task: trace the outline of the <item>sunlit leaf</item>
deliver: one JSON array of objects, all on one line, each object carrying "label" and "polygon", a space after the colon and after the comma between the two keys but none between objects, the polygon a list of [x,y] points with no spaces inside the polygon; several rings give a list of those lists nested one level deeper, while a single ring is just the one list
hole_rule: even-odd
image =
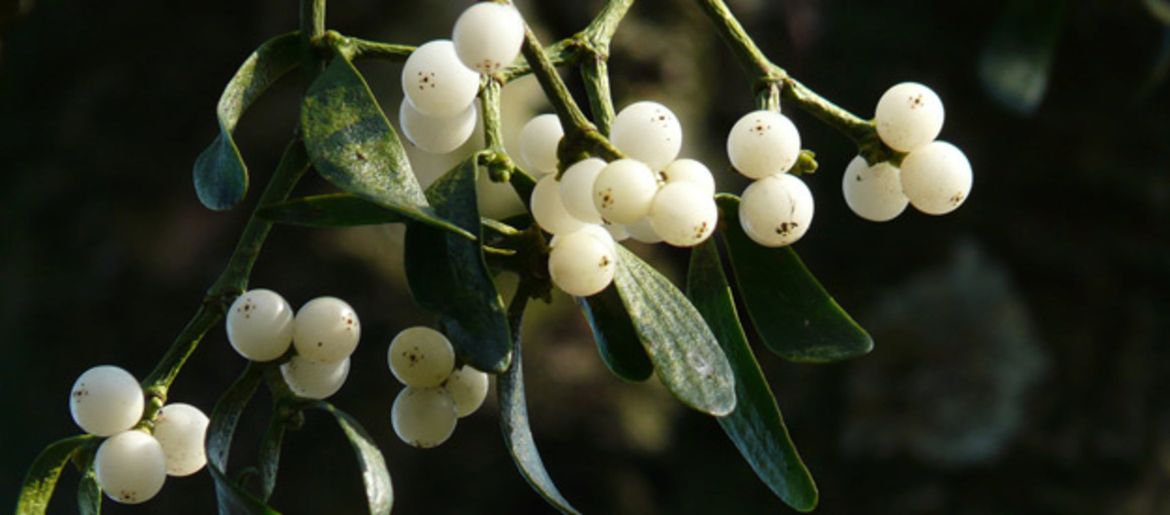
[{"label": "sunlit leaf", "polygon": [[1029,115],[1038,108],[1047,90],[1051,67],[1062,24],[1066,0],[1016,0],[1008,4],[1001,18],[992,30],[991,36],[983,48],[979,64],[979,76],[984,86],[994,99],[1007,108],[1019,114]]},{"label": "sunlit leaf", "polygon": [[45,448],[36,458],[26,474],[22,485],[17,503],[16,512],[21,515],[44,514],[47,509],[62,470],[73,456],[96,437],[89,435],[79,435],[56,441]]},{"label": "sunlit leaf", "polygon": [[580,297],[576,299],[589,324],[603,362],[615,375],[630,381],[644,381],[653,374],[654,368],[623,305],[615,287],[611,286],[601,292],[589,297]]},{"label": "sunlit leaf", "polygon": [[254,495],[246,491],[226,474],[229,454],[234,433],[241,415],[254,394],[261,379],[260,368],[250,363],[245,370],[220,398],[212,410],[206,439],[207,468],[215,482],[219,510],[221,514],[274,514],[278,513]]},{"label": "sunlit leaf", "polygon": [[371,515],[390,514],[393,502],[393,492],[391,480],[384,457],[373,440],[356,419],[327,402],[318,401],[309,404],[310,407],[324,411],[333,416],[353,448],[360,468],[368,503],[368,508]]}]

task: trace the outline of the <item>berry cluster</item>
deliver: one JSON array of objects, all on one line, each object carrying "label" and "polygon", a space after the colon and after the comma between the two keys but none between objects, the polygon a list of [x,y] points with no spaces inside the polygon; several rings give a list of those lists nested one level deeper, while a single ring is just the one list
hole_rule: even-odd
[{"label": "berry cluster", "polygon": [[96,436],[106,437],[95,454],[94,465],[97,482],[109,498],[119,503],[136,504],[150,500],[161,490],[167,475],[179,477],[194,474],[206,464],[204,442],[209,419],[201,410],[188,404],[178,403],[165,405],[158,411],[152,430],[134,428],[142,418],[144,410],[144,394],[138,382],[129,372],[116,366],[102,365],[87,370],[74,383],[70,396],[70,409],[73,419],[81,429]]},{"label": "berry cluster", "polygon": [[292,346],[297,352],[286,362],[281,365],[282,376],[292,392],[299,396],[312,399],[324,399],[336,393],[346,381],[350,366],[350,356],[357,347],[360,336],[360,323],[356,313],[346,302],[334,297],[319,297],[308,302],[294,315],[290,304],[278,293],[265,289],[252,289],[239,296],[230,307],[226,320],[227,335],[232,347],[242,356],[253,361],[262,362],[273,361],[285,355]]},{"label": "berry cluster", "polygon": [[472,5],[459,16],[453,29],[452,40],[434,40],[421,45],[407,58],[402,73],[402,86],[405,96],[399,109],[399,121],[405,137],[422,151],[439,154],[451,152],[468,140],[474,131],[478,115],[474,102],[480,86],[480,74],[496,73],[517,58],[524,38],[524,21],[514,6],[488,2]]},{"label": "berry cluster", "polygon": [[426,327],[416,326],[401,331],[392,341],[388,350],[388,363],[392,374],[406,386],[397,396],[392,407],[392,425],[399,438],[407,444],[421,448],[435,447],[446,441],[453,433],[458,419],[469,415],[477,410],[486,398],[489,382],[487,374],[466,365],[455,369],[455,355],[451,343],[442,333]]}]

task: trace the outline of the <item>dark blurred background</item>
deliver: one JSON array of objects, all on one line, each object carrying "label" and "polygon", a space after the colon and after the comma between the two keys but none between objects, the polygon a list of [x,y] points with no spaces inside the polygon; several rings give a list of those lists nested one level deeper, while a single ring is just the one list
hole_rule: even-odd
[{"label": "dark blurred background", "polygon": [[[957,213],[934,219],[909,210],[894,222],[873,225],[850,214],[840,194],[840,174],[854,153],[847,141],[809,117],[789,109],[822,167],[809,181],[818,202],[815,227],[796,247],[830,292],[875,335],[876,350],[853,362],[821,366],[788,364],[756,345],[794,439],[822,492],[819,514],[1170,513],[1170,236],[1166,222],[1170,213],[1170,4],[1162,0],[883,2],[732,0],[731,5],[768,55],[817,91],[866,118],[886,87],[906,79],[928,83],[945,99],[948,119],[942,137],[964,148],[976,169],[974,193]],[[6,1],[0,55],[0,310],[1,506],[12,506],[24,471],[43,445],[77,431],[68,414],[66,394],[77,375],[94,364],[117,363],[141,377],[152,368],[226,261],[251,204],[223,214],[203,210],[192,193],[190,165],[216,131],[213,111],[222,86],[247,54],[264,39],[296,27],[296,6],[291,0],[184,2]],[[656,382],[625,384],[603,368],[580,315],[564,296],[530,308],[524,354],[533,429],[548,469],[568,499],[588,514],[789,513],[752,473],[714,421],[682,408]],[[433,451],[407,448],[391,432],[389,410],[398,386],[385,368],[384,349],[397,330],[432,319],[411,304],[401,272],[399,229],[378,227],[336,231],[278,228],[257,265],[252,285],[277,289],[295,306],[324,293],[346,298],[361,314],[365,331],[347,386],[332,401],[361,419],[386,454],[396,490],[396,513],[546,513],[550,511],[525,485],[501,444],[493,403],[461,422],[451,441]],[[642,98],[660,99],[684,118],[685,156],[699,157],[718,171],[721,191],[741,190],[722,153],[726,130],[752,105],[751,84],[692,1],[640,0],[617,34],[611,68],[618,107]],[[288,435],[274,505],[290,513],[361,513],[365,503],[352,453],[332,421],[313,413],[302,430]],[[467,2],[331,2],[329,27],[351,34],[409,44],[444,37]],[[259,102],[244,119],[237,136],[256,185],[263,184],[296,120],[300,84],[292,79]],[[172,398],[208,410],[243,365],[216,327],[173,387]],[[106,502],[107,513],[212,513],[214,488],[206,473],[170,481],[155,501],[129,508]],[[517,2],[547,42],[583,28],[601,2],[529,2]],[[267,419],[267,400],[260,395],[238,431],[233,464],[249,464]],[[393,120],[400,97],[397,64],[362,62],[362,69]],[[531,82],[507,88],[509,131],[543,106]],[[685,252],[637,247],[677,279],[685,266]],[[67,468],[52,513],[73,513],[77,473]],[[314,178],[303,191],[326,189]]]}]

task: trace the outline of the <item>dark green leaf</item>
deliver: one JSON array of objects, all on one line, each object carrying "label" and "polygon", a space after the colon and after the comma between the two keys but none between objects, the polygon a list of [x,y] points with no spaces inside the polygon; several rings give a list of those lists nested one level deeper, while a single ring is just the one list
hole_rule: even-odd
[{"label": "dark green leaf", "polygon": [[1010,110],[1023,115],[1031,114],[1038,108],[1046,93],[1051,66],[1063,19],[1066,0],[1016,0],[1007,5],[1002,17],[992,30],[990,38],[983,49],[979,65],[979,75],[984,86],[995,100]]},{"label": "dark green leaf", "polygon": [[742,231],[738,217],[739,198],[722,193],[717,198],[720,206],[722,235],[745,307],[756,330],[767,347],[782,358],[798,362],[823,363],[854,358],[868,353],[873,347],[873,340],[829,295],[790,247],[770,248],[758,245]]},{"label": "dark green leaf", "polygon": [[717,421],[758,476],[777,496],[794,509],[805,512],[815,509],[818,499],[818,491],[809,472],[801,460],[785,426],[782,415],[771,390],[749,346],[743,331],[715,243],[709,240],[693,250],[688,275],[688,295],[715,334],[735,373],[737,406],[733,412]]},{"label": "dark green leaf", "polygon": [[654,367],[642,346],[639,337],[615,287],[611,286],[601,292],[589,297],[580,297],[576,299],[591,328],[603,362],[615,375],[630,381],[644,381],[653,374]]},{"label": "dark green leaf", "polygon": [[499,400],[501,429],[507,447],[521,473],[534,490],[554,507],[563,513],[575,514],[579,513],[560,493],[544,466],[534,440],[528,421],[522,370],[520,337],[524,305],[527,299],[527,292],[522,287],[514,300],[509,315],[514,346],[513,351],[514,355],[511,367],[497,378],[497,396]]},{"label": "dark green leaf", "polygon": [[273,414],[266,432],[261,442],[258,456],[259,466],[258,474],[260,479],[261,488],[260,497],[265,503],[269,500],[275,487],[279,466],[281,450],[287,422],[278,409]]},{"label": "dark green leaf", "polygon": [[373,440],[355,418],[324,401],[315,401],[308,406],[331,413],[334,417],[353,448],[361,470],[367,498],[370,515],[390,514],[393,502],[393,491],[390,477],[384,457]]},{"label": "dark green leaf", "polygon": [[299,226],[322,228],[345,227],[394,223],[402,223],[409,220],[397,211],[390,210],[348,193],[337,193],[298,198],[262,207],[257,213],[258,217],[273,222]]},{"label": "dark green leaf", "polygon": [[233,139],[232,134],[243,112],[269,87],[298,64],[300,47],[298,34],[290,33],[271,39],[263,44],[247,58],[224,89],[217,107],[217,115],[220,131],[216,139],[197,157],[194,167],[194,183],[198,197],[205,206],[214,210],[223,210],[231,208],[242,200],[248,187],[248,175],[247,168]]},{"label": "dark green leaf", "polygon": [[327,68],[313,83],[306,94],[301,113],[301,125],[306,147],[315,168],[325,178],[341,189],[410,218],[432,226],[462,234],[469,239],[475,231],[466,231],[436,215],[427,206],[427,200],[413,173],[401,142],[370,90],[365,80],[345,56],[338,54]]},{"label": "dark green leaf", "polygon": [[42,514],[46,511],[56,486],[61,471],[78,450],[82,448],[95,437],[89,435],[79,435],[56,441],[45,448],[37,457],[29,469],[23,482],[17,504],[16,513],[23,515]]},{"label": "dark green leaf", "polygon": [[[502,302],[487,266],[481,248],[476,242],[428,225],[413,223],[407,227],[404,256],[406,275],[411,292],[418,305],[439,314],[445,330],[461,360],[484,372],[499,373],[507,369],[511,359],[508,328]],[[473,156],[443,176],[428,189],[427,194],[439,215],[480,238],[480,224],[475,191],[477,165]]]},{"label": "dark green leaf", "polygon": [[664,386],[686,405],[708,414],[720,416],[730,413],[736,404],[734,378],[729,364],[714,336],[692,304],[671,282],[623,246],[618,245],[618,262],[614,283],[636,331]]},{"label": "dark green leaf", "polygon": [[93,461],[93,453],[89,453],[89,457],[83,467],[83,473],[79,483],[77,499],[78,501],[78,513],[81,515],[100,515],[102,500],[102,492],[100,487],[97,482],[96,474]]},{"label": "dark green leaf", "polygon": [[245,370],[221,397],[213,408],[207,433],[206,450],[208,462],[207,467],[215,482],[220,514],[276,514],[278,513],[252,494],[246,491],[226,474],[228,458],[235,429],[242,413],[253,396],[262,378],[259,367],[250,363]]}]

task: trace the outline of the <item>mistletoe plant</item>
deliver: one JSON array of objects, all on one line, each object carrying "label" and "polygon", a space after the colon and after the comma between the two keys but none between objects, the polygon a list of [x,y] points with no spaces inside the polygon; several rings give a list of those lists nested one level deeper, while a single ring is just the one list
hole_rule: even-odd
[{"label": "mistletoe plant", "polygon": [[[451,435],[459,418],[479,409],[495,374],[503,439],[524,478],[558,511],[576,513],[545,471],[528,424],[520,347],[521,320],[529,299],[548,299],[554,286],[575,297],[592,330],[602,361],[616,376],[633,382],[656,376],[685,405],[714,417],[758,476],[784,503],[802,512],[815,508],[819,494],[786,429],[773,395],[750,347],[726,273],[730,271],[751,324],[768,350],[790,361],[824,364],[869,353],[873,340],[830,297],[789,246],[807,232],[813,216],[813,197],[800,177],[817,170],[813,152],[801,149],[799,130],[780,110],[781,103],[798,106],[856,143],[858,155],[843,173],[843,193],[850,209],[867,220],[890,221],[910,204],[929,214],[947,213],[962,204],[971,187],[971,167],[959,149],[937,139],[943,124],[942,101],[922,84],[900,83],[880,97],[873,121],[856,116],[815,93],[767,59],[721,0],[695,0],[746,68],[759,109],[744,115],[729,131],[727,150],[731,167],[753,181],[740,196],[716,192],[712,174],[702,162],[678,158],[683,132],[677,117],[663,104],[637,101],[615,112],[607,69],[610,41],[634,0],[610,0],[583,31],[546,47],[539,42],[514,6],[503,1],[475,4],[456,21],[452,38],[415,47],[360,39],[325,30],[325,0],[301,0],[301,28],[263,43],[230,79],[217,107],[220,133],[194,164],[194,184],[201,203],[215,211],[230,209],[245,199],[250,177],[232,134],[244,111],[273,84],[299,68],[308,80],[299,122],[226,267],[159,363],[141,382],[117,366],[96,366],[79,377],[69,398],[72,415],[85,434],[51,443],[32,464],[18,502],[17,513],[44,513],[64,465],[73,460],[82,473],[78,498],[81,513],[98,513],[103,492],[118,503],[143,503],[161,490],[167,475],[183,477],[206,467],[214,479],[221,513],[269,513],[284,432],[308,409],[333,415],[358,456],[370,513],[389,513],[394,497],[385,458],[358,421],[325,400],[343,386],[361,331],[357,313],[341,299],[321,296],[295,311],[276,291],[246,289],[252,268],[273,225],[288,224],[323,228],[392,223],[406,224],[404,263],[414,302],[437,315],[437,328],[406,328],[387,347],[390,370],[406,386],[392,405],[392,422],[398,437],[419,448],[439,445]],[[485,146],[423,190],[412,171],[401,141],[353,62],[362,58],[404,61],[399,124],[409,142],[426,152],[447,153],[467,142],[481,116]],[[207,416],[193,406],[170,402],[168,392],[206,333],[224,320],[229,342],[249,363]],[[250,482],[228,475],[228,454],[238,420],[262,382],[273,393],[274,414]],[[530,120],[522,132],[519,156],[509,155],[502,146],[500,114],[501,86],[531,73],[556,111]],[[629,238],[693,249],[684,292],[618,242]],[[529,213],[502,221],[481,217],[475,193],[478,174],[511,186],[528,201]],[[337,187],[338,193],[290,199],[296,184],[311,169]],[[583,78],[590,116],[572,98],[556,68],[575,67]],[[494,278],[505,271],[519,276],[519,288],[506,306]]]}]

